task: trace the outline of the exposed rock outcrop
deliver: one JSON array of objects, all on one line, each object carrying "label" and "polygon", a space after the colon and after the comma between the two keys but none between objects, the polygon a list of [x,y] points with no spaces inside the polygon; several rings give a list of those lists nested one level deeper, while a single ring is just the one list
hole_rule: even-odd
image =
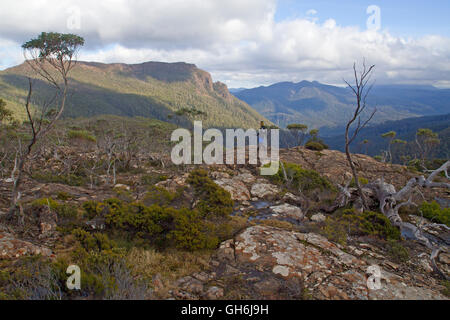
[{"label": "exposed rock outcrop", "polygon": [[253,197],[262,198],[260,199],[269,198],[274,198],[280,191],[280,189],[276,186],[272,184],[260,182],[254,184],[251,188],[251,194]]},{"label": "exposed rock outcrop", "polygon": [[218,180],[215,180],[216,185],[217,184],[230,193],[233,200],[241,201],[245,201],[250,200],[251,196],[249,191],[245,184],[237,177],[233,177],[232,179],[228,178],[222,178]]},{"label": "exposed rock outcrop", "polygon": [[275,212],[275,214],[276,214],[284,218],[294,219],[295,220],[300,221],[304,218],[304,214],[300,208],[296,206],[288,204],[289,203],[284,203],[284,204],[273,206],[270,207],[271,210]]},{"label": "exposed rock outcrop", "polygon": [[[213,269],[213,283],[222,283],[239,276],[242,280],[241,288],[252,298],[270,299],[277,298],[295,299],[300,298],[331,299],[447,299],[439,291],[440,285],[432,278],[425,279],[422,275],[402,274],[398,265],[390,261],[378,252],[374,245],[362,244],[357,248],[353,246],[344,247],[333,243],[318,234],[295,232],[264,226],[253,226],[246,229],[234,238],[222,243],[212,263]],[[182,285],[186,293],[179,292],[179,296],[194,298],[200,295],[211,298],[221,290],[215,289],[203,290],[200,282],[193,277],[181,279],[181,284],[191,283],[189,286]],[[375,276],[374,269],[380,271],[379,287],[374,287],[371,283]],[[228,291],[225,286],[225,298]],[[444,261],[448,256],[442,256]]]},{"label": "exposed rock outcrop", "polygon": [[0,259],[15,259],[19,258],[23,256],[32,255],[36,255],[51,256],[53,251],[45,247],[36,245],[24,240],[17,239],[15,236],[10,233],[4,232],[0,232]]}]

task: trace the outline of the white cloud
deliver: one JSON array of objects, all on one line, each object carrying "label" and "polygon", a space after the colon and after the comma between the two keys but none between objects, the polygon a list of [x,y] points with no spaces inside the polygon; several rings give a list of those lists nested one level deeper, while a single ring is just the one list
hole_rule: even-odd
[{"label": "white cloud", "polygon": [[309,15],[316,15],[318,13],[315,9],[311,9],[307,11],[306,14]]},{"label": "white cloud", "polygon": [[13,41],[6,39],[4,39],[0,38],[0,70],[10,66],[16,65],[22,62],[23,60],[22,52],[19,44]]},{"label": "white cloud", "polygon": [[[364,56],[369,63],[376,64],[376,77],[378,83],[389,82],[427,83],[441,85],[449,84],[450,74],[450,38],[435,35],[408,39],[397,37],[386,31],[377,32],[339,25],[337,21],[329,19],[322,23],[310,17],[275,22],[276,0],[225,1],[179,0],[172,1],[162,0],[143,1],[135,0],[88,1],[48,0],[20,1],[8,1],[0,12],[0,33],[4,39],[0,41],[0,67],[21,61],[19,44],[43,31],[53,30],[67,33],[68,8],[75,6],[80,8],[81,30],[71,30],[85,37],[87,44],[79,58],[85,60],[107,62],[137,63],[147,61],[183,61],[194,63],[213,74],[215,80],[221,80],[232,86],[251,86],[282,81],[316,80],[340,85],[343,77],[351,77],[351,68],[355,60],[360,61]],[[318,13],[313,9],[308,11],[311,16]]]}]

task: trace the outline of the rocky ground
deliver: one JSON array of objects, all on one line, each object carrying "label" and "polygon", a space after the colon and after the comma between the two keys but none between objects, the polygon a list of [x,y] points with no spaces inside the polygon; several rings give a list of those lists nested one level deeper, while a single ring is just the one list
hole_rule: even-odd
[{"label": "rocky ground", "polygon": [[[409,243],[410,249],[414,256],[405,263],[395,263],[380,245],[372,239],[353,239],[345,246],[331,242],[321,235],[305,230],[314,230],[325,221],[325,214],[319,213],[305,215],[301,207],[301,199],[287,192],[280,200],[273,200],[280,191],[278,187],[264,180],[259,179],[246,170],[232,177],[222,173],[215,173],[217,183],[230,192],[235,200],[240,200],[240,205],[236,210],[237,214],[250,210],[256,210],[254,216],[259,219],[290,222],[296,231],[265,225],[257,225],[248,227],[234,238],[221,243],[211,263],[211,272],[191,275],[178,280],[179,289],[172,292],[176,298],[224,298],[224,288],[228,285],[246,289],[239,291],[238,296],[248,298],[278,299],[282,298],[345,299],[447,299],[440,291],[444,289],[439,279],[434,276],[429,260],[429,251],[419,244]],[[367,283],[371,274],[369,266],[378,266],[381,273],[381,289],[371,290]],[[440,253],[438,265],[448,275],[450,271],[449,253]],[[448,249],[449,233],[445,228],[436,226],[431,232],[444,238],[443,247]],[[411,216],[411,221],[417,224],[423,222],[418,216]],[[327,166],[328,172],[338,173],[340,168]],[[397,167],[390,174],[395,175]]]},{"label": "rocky ground", "polygon": [[[265,178],[257,175],[256,170],[243,166],[221,168],[213,165],[210,169],[210,176],[217,184],[229,192],[235,203],[233,215],[247,217],[248,224],[231,239],[224,241],[213,253],[206,269],[174,280],[169,284],[161,279],[159,274],[154,275],[152,284],[155,291],[167,291],[165,298],[184,299],[304,299],[448,299],[444,292],[446,288],[442,279],[433,269],[429,258],[431,251],[415,241],[402,240],[402,244],[410,254],[399,262],[383,241],[370,237],[349,237],[345,244],[334,242],[320,232],[326,223],[326,214],[310,204],[304,195],[288,192]],[[0,225],[0,259],[15,259],[29,255],[42,255],[54,258],[58,253],[55,248],[59,238],[54,232],[56,222],[54,218],[42,215],[38,229],[17,235],[14,229],[5,224]],[[315,170],[334,183],[342,183],[350,173],[343,153],[326,150],[318,152],[301,148],[281,151],[281,160],[299,164],[305,168]],[[61,184],[39,183],[29,180],[24,195],[25,199],[48,197],[62,191],[71,194],[73,203],[81,203],[88,200],[104,199],[114,194],[112,187],[99,188],[75,187]],[[363,176],[370,180],[382,177],[397,187],[404,185],[414,174],[402,166],[383,164],[363,155],[355,156],[358,169]],[[442,251],[437,259],[438,268],[448,277],[450,273],[450,235],[446,227],[435,225],[428,228],[428,232],[439,239]],[[186,184],[187,174],[173,174],[167,179],[156,184],[172,191]],[[129,190],[138,199],[142,191],[140,187],[122,183],[114,187]],[[427,192],[426,198],[449,198],[448,191],[440,189]],[[380,271],[380,287],[373,288],[374,268]],[[424,219],[413,215],[404,218],[417,225],[424,224]],[[3,179],[0,188],[6,195],[11,185]],[[158,173],[168,174],[167,169],[157,169]],[[128,176],[128,181],[140,178]]]}]

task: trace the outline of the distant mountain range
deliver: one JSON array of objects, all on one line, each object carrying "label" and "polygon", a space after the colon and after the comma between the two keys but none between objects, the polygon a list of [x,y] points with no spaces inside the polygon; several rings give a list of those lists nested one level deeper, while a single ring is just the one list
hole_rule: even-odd
[{"label": "distant mountain range", "polygon": [[[263,86],[251,89],[235,90],[233,94],[250,105],[257,111],[280,127],[285,127],[291,123],[303,123],[315,128],[337,129],[345,124],[350,117],[355,105],[355,98],[349,88],[327,85],[317,82],[302,81],[298,83],[286,82],[275,83],[269,86]],[[373,87],[368,97],[368,107],[376,107],[378,111],[372,123],[381,123],[388,120],[397,120],[414,117],[449,113],[450,107],[450,89],[440,89],[430,86],[398,85],[379,85]]]},{"label": "distant mountain range", "polygon": [[229,92],[233,94],[236,93],[240,92],[241,91],[248,89],[246,88],[229,88]]},{"label": "distant mountain range", "polygon": [[[187,119],[180,119],[173,113],[183,108],[193,108],[208,113],[203,125],[211,127],[259,127],[259,122],[266,119],[244,102],[230,94],[226,85],[220,82],[213,82],[210,73],[197,68],[194,64],[178,63],[148,62],[139,64],[105,64],[79,61],[70,74],[71,88],[64,117],[92,116],[103,114],[110,114],[124,116],[142,116],[172,122],[186,124]],[[0,72],[0,97],[6,101],[8,108],[12,109],[18,118],[24,119],[24,100],[26,96],[27,84],[26,75],[33,74],[27,64],[23,64]],[[43,98],[49,95],[48,87],[43,81],[35,79],[34,98]]]}]

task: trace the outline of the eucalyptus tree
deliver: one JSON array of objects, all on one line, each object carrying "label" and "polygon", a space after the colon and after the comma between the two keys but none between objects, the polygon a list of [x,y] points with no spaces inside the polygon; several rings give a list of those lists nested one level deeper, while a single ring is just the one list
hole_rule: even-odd
[{"label": "eucalyptus tree", "polygon": [[440,141],[438,137],[438,134],[434,132],[430,129],[421,128],[417,130],[415,137],[415,141],[418,151],[421,162],[422,167],[426,170],[426,165],[425,161],[430,157],[434,148],[439,145]]},{"label": "eucalyptus tree", "polygon": [[389,162],[392,162],[392,149],[391,147],[396,136],[396,132],[394,131],[390,131],[381,135],[382,138],[388,139],[387,152],[387,157]]},{"label": "eucalyptus tree", "polygon": [[21,185],[25,166],[29,160],[35,146],[39,141],[44,140],[49,131],[52,129],[56,121],[60,118],[64,111],[69,87],[69,73],[76,64],[77,53],[84,44],[84,38],[73,34],[64,34],[52,32],[47,33],[43,32],[39,36],[24,43],[22,47],[25,60],[37,79],[45,82],[50,88],[51,94],[42,100],[36,102],[32,99],[33,95],[33,79],[28,76],[28,91],[25,102],[25,109],[30,133],[30,137],[23,149],[21,149],[16,158],[17,164],[17,168],[16,173],[13,178],[13,186],[11,204],[8,217],[13,218],[17,209],[21,194]]},{"label": "eucalyptus tree", "polygon": [[297,146],[301,146],[303,143],[305,136],[307,132],[308,126],[304,124],[299,124],[293,123],[295,124],[289,124],[287,127],[288,130],[294,135],[297,145]]}]

